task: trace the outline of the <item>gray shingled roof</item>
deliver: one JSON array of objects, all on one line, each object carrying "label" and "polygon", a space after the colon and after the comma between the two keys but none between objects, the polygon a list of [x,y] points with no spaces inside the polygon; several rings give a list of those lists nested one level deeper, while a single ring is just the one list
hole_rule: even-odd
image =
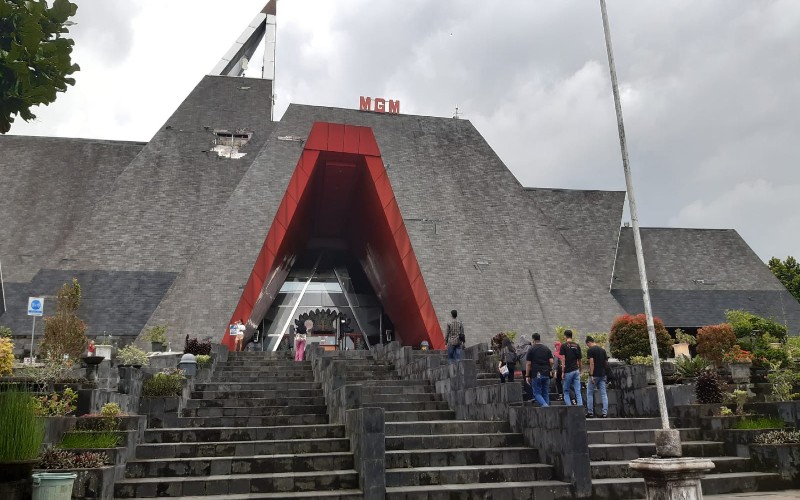
[{"label": "gray shingled roof", "polygon": [[0,260],[3,265],[3,276],[6,282],[29,282],[63,241],[94,208],[99,198],[111,189],[116,178],[125,167],[143,149],[144,143],[95,140],[0,135],[0,250]]},{"label": "gray shingled roof", "polygon": [[573,190],[545,188],[525,188],[531,199],[563,237],[569,246],[585,260],[591,263],[591,268],[595,270],[598,279],[610,283],[619,234],[625,196],[625,191]]},{"label": "gray shingled roof", "polygon": [[[724,322],[724,311],[728,309],[744,309],[756,314],[767,316],[788,324],[792,333],[797,333],[800,326],[800,306],[735,230],[651,228],[642,228],[641,232],[646,268],[650,284],[654,314],[662,318],[668,326],[700,326]],[[622,229],[615,267],[612,293],[626,310],[633,313],[643,312],[643,308],[631,227]]]}]

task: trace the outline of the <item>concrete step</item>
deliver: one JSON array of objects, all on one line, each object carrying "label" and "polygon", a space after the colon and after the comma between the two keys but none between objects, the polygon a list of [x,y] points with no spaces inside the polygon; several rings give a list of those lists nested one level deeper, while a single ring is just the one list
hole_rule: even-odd
[{"label": "concrete step", "polygon": [[188,442],[178,443],[163,443],[141,444],[136,448],[136,458],[142,459],[188,458],[197,457],[228,457],[252,455],[325,453],[342,452],[347,452],[350,446],[348,438],[320,438],[310,439],[263,440],[241,441],[225,441],[193,443]]},{"label": "concrete step", "polygon": [[335,471],[309,472],[296,472],[269,474],[214,475],[193,477],[164,477],[125,479],[115,484],[114,493],[116,498],[147,498],[169,496],[176,497],[198,495],[220,495],[258,493],[272,493],[329,490],[358,490],[358,476],[355,470],[337,470]]},{"label": "concrete step", "polygon": [[436,485],[474,483],[500,483],[508,481],[540,481],[552,479],[552,467],[544,464],[525,464],[514,463],[510,464],[463,466],[447,466],[396,468],[386,468],[386,483],[387,487]]},{"label": "concrete step", "polygon": [[[589,445],[589,453],[591,461],[602,461],[631,460],[655,455],[655,447],[654,443],[636,443],[632,444],[593,444]],[[720,442],[706,441],[688,441],[682,443],[683,452],[684,456],[695,457],[701,457],[724,456],[724,443]]]},{"label": "concrete step", "polygon": [[[591,462],[592,479],[597,479],[642,477],[639,473],[629,468],[630,460],[620,460],[618,461],[603,461]],[[716,464],[713,473],[722,473],[747,472],[751,470],[751,464],[749,459],[737,457],[707,457]]]},{"label": "concrete step", "polygon": [[649,430],[661,428],[661,422],[660,418],[655,417],[653,418],[596,418],[586,419],[586,427],[587,431],[622,430]]},{"label": "concrete step", "polygon": [[292,500],[293,499],[311,499],[322,498],[326,500],[363,500],[363,492],[355,489],[341,489],[333,491],[315,491],[293,492],[267,493],[229,494],[221,495],[199,495],[172,497],[176,500],[259,500],[282,499]]},{"label": "concrete step", "polygon": [[382,407],[385,411],[390,412],[426,411],[450,411],[448,403],[443,401],[415,401],[407,402],[403,396],[399,396],[397,402],[382,402],[378,403],[373,401],[367,403],[362,400],[362,406],[366,405]]},{"label": "concrete step", "polygon": [[[736,472],[732,473],[708,474],[702,480],[702,487],[704,495],[760,491],[772,491],[786,487],[778,474],[754,472]],[[597,500],[621,500],[646,498],[644,480],[640,478],[617,478],[613,479],[598,479],[592,481],[593,493],[593,498]]]},{"label": "concrete step", "polygon": [[438,394],[431,392],[410,393],[401,395],[395,394],[364,394],[362,391],[362,404],[366,403],[373,404],[400,402],[424,402],[441,401],[441,398]]},{"label": "concrete step", "polygon": [[136,459],[128,462],[125,473],[126,478],[170,477],[189,477],[214,475],[263,474],[341,470],[354,469],[352,452],[347,452],[265,455],[250,455],[244,456],[173,458],[169,460],[160,459]]},{"label": "concrete step", "polygon": [[446,420],[455,418],[455,412],[451,410],[423,410],[419,411],[385,411],[385,422],[406,422],[429,421],[435,421]]},{"label": "concrete step", "polygon": [[453,499],[466,500],[498,500],[503,499],[526,500],[558,500],[574,498],[569,483],[549,480],[550,481],[535,481],[491,483],[439,484],[433,485],[415,486],[387,487],[386,500],[417,500],[421,499],[436,500],[449,500]]},{"label": "concrete step", "polygon": [[314,379],[313,374],[309,372],[307,373],[292,373],[270,374],[260,374],[254,373],[250,374],[230,373],[223,373],[215,375],[210,382],[217,383],[228,383],[232,382],[237,383],[272,382],[272,383],[295,382],[302,382],[313,383]]},{"label": "concrete step", "polygon": [[248,371],[285,369],[313,371],[313,367],[311,363],[289,361],[273,362],[264,362],[255,364],[248,362],[236,361],[238,362],[221,362],[217,364],[217,370],[237,370]]},{"label": "concrete step", "polygon": [[178,426],[183,427],[237,427],[241,428],[252,427],[304,425],[321,424],[329,423],[327,414],[301,414],[299,415],[284,415],[262,416],[240,417],[178,417],[177,422]]},{"label": "concrete step", "polygon": [[[619,430],[591,431],[587,432],[588,440],[589,444],[619,444],[642,443],[653,443],[655,439],[655,430],[651,429],[649,430]],[[679,429],[682,442],[702,440],[702,430],[699,428],[686,428]]]},{"label": "concrete step", "polygon": [[[314,424],[316,425],[289,425],[250,427],[223,427],[150,429],[145,431],[144,438],[144,443],[205,443],[227,441],[246,441],[333,438],[341,438],[345,437],[343,425],[324,424],[326,425]],[[241,451],[236,454],[243,454]]]},{"label": "concrete step", "polygon": [[521,446],[515,447],[483,448],[450,448],[429,450],[424,449],[386,451],[386,469],[433,467],[446,467],[515,464],[531,464],[538,461],[538,451],[532,448]]},{"label": "concrete step", "polygon": [[253,398],[204,399],[190,399],[186,401],[184,408],[216,408],[242,406],[250,406],[254,407],[269,406],[290,406],[325,405],[325,400],[320,391],[317,391],[318,396],[295,397]]},{"label": "concrete step", "polygon": [[423,386],[432,387],[431,383],[426,380],[376,380],[372,378],[369,378],[360,383],[365,386],[397,387]]},{"label": "concrete step", "polygon": [[314,389],[321,390],[321,384],[313,382],[298,382],[284,381],[280,382],[260,381],[258,382],[209,382],[196,384],[194,390],[198,392],[209,391],[221,391],[225,392],[244,391],[269,390],[280,390],[284,395],[295,394],[295,391]]},{"label": "concrete step", "polygon": [[409,394],[436,394],[435,388],[429,385],[385,385],[363,384],[362,382],[361,386],[362,396],[375,394],[386,395]]},{"label": "concrete step", "polygon": [[263,399],[287,397],[309,397],[322,396],[322,392],[321,388],[305,389],[299,389],[288,391],[274,388],[270,389],[250,390],[239,390],[235,391],[225,390],[199,390],[196,385],[194,390],[191,394],[191,399],[221,400],[219,399]]},{"label": "concrete step", "polygon": [[240,417],[263,416],[295,415],[312,414],[327,414],[327,406],[323,404],[321,405],[305,405],[283,406],[249,406],[227,407],[216,407],[184,408],[182,412],[182,417]]},{"label": "concrete step", "polygon": [[452,420],[445,420],[441,421],[411,422],[386,422],[385,427],[386,436],[427,435],[458,434],[475,434],[506,433],[510,432],[510,426],[507,421],[474,421]]},{"label": "concrete step", "polygon": [[422,435],[387,436],[385,440],[386,451],[403,450],[415,450],[419,449],[426,450],[460,448],[488,448],[521,446],[523,442],[522,434],[510,433],[480,434],[456,434]]}]

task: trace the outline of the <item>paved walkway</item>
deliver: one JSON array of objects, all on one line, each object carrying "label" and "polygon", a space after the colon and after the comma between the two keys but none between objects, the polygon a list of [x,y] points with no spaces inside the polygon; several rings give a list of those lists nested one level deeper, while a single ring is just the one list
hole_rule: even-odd
[{"label": "paved walkway", "polygon": [[764,492],[753,492],[732,494],[716,495],[704,495],[704,499],[714,500],[745,499],[755,499],[757,498],[769,500],[796,500],[800,499],[800,490],[784,490],[786,491]]}]

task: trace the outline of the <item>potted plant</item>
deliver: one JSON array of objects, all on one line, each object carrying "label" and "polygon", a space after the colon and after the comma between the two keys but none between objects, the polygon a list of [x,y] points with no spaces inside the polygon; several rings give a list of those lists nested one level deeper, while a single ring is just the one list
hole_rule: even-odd
[{"label": "potted plant", "polygon": [[701,372],[707,369],[711,364],[701,356],[696,356],[695,358],[683,357],[684,356],[676,358],[676,368],[679,379],[685,382],[692,382],[699,376]]},{"label": "potted plant", "polygon": [[146,352],[132,344],[131,344],[120,349],[117,354],[117,359],[121,367],[122,366],[130,366],[139,367],[149,364],[149,358]]},{"label": "potted plant", "polygon": [[95,341],[95,356],[101,356],[109,361],[112,358],[113,344],[113,337],[109,335],[102,335],[104,336],[97,337]]},{"label": "potted plant", "polygon": [[752,364],[752,357],[749,351],[743,350],[739,345],[735,345],[722,355],[722,360],[730,372],[731,378],[734,383],[745,383],[750,381],[750,368]]},{"label": "potted plant", "polygon": [[162,325],[158,326],[153,326],[144,331],[144,339],[150,341],[153,352],[163,352],[167,341],[166,333],[167,329],[167,325]]},{"label": "potted plant", "polygon": [[0,422],[2,422],[2,432],[0,432],[0,468],[3,472],[0,476],[0,482],[5,483],[5,489],[14,491],[29,492],[30,485],[28,480],[37,460],[39,450],[44,438],[44,427],[42,421],[37,418],[35,413],[33,395],[13,388],[0,394]]},{"label": "potted plant", "polygon": [[696,338],[690,334],[687,333],[678,327],[675,331],[676,340],[674,345],[672,346],[674,353],[676,359],[681,357],[690,358],[691,356],[689,346],[696,344]]},{"label": "potted plant", "polygon": [[755,470],[779,474],[782,479],[800,485],[800,469],[796,466],[800,459],[800,431],[782,430],[774,430],[757,435],[750,446],[750,456]]}]

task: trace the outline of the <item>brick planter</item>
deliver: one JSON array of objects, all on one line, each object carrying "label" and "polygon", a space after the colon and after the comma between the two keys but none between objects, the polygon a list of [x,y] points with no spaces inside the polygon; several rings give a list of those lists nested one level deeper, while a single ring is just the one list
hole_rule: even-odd
[{"label": "brick planter", "polygon": [[800,487],[800,444],[774,444],[766,445],[752,444],[750,447],[750,456],[755,469],[760,471],[776,473],[780,474],[781,478],[789,483],[787,486]]},{"label": "brick planter", "polygon": [[113,498],[113,494],[115,478],[115,466],[108,466],[99,468],[85,469],[36,470],[35,472],[47,472],[52,473],[57,472],[72,473],[76,473],[77,477],[73,485],[72,498],[89,499],[109,499]]},{"label": "brick planter", "polygon": [[762,433],[777,429],[728,429],[723,432],[723,438],[725,445],[725,450],[727,454],[735,455],[744,458],[749,458],[751,454],[750,448],[756,436]]},{"label": "brick planter", "polygon": [[140,399],[139,410],[140,414],[147,416],[148,428],[157,428],[176,427],[180,409],[181,397],[177,396],[170,396],[168,397],[143,397]]}]

